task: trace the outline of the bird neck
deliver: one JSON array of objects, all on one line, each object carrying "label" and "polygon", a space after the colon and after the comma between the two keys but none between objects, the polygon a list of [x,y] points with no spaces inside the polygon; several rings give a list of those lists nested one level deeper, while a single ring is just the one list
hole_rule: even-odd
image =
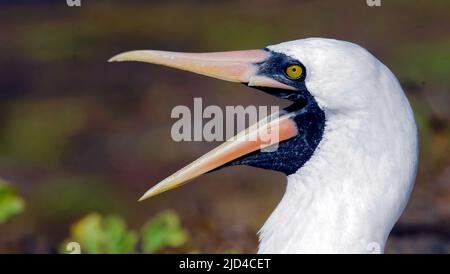
[{"label": "bird neck", "polygon": [[414,182],[417,156],[417,140],[415,124],[408,103],[404,110],[398,111],[399,120],[388,117],[379,117],[385,114],[372,115],[368,112],[352,115],[356,119],[349,120],[348,115],[329,114],[322,140],[310,160],[294,174],[288,176],[286,192],[280,203],[260,231],[260,244],[259,253],[376,253],[383,252],[386,240],[393,226],[402,212],[407,202]]}]

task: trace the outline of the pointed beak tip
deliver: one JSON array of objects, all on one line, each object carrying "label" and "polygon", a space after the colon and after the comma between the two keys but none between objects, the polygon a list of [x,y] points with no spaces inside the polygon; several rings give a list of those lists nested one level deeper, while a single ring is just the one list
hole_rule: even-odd
[{"label": "pointed beak tip", "polygon": [[118,62],[131,61],[148,62],[146,59],[151,51],[147,50],[136,50],[132,51],[128,51],[120,53],[112,57],[107,61],[109,62]]},{"label": "pointed beak tip", "polygon": [[153,196],[154,195],[149,195],[148,192],[146,193],[137,200],[137,202],[141,202]]},{"label": "pointed beak tip", "polygon": [[108,60],[108,62],[120,62],[129,61],[133,61],[140,60],[135,58],[139,58],[139,53],[142,51],[129,51],[127,52],[123,52],[115,55]]},{"label": "pointed beak tip", "polygon": [[108,60],[109,63],[114,62],[119,62],[123,61],[120,57],[121,54],[117,54],[119,55],[116,55],[112,57],[109,59]]},{"label": "pointed beak tip", "polygon": [[160,190],[158,185],[155,185],[155,186],[146,191],[138,200],[138,202],[140,202],[155,196],[163,192],[164,192],[164,190]]},{"label": "pointed beak tip", "polygon": [[153,193],[155,192],[151,189],[149,190],[142,195],[138,200],[138,202],[141,202],[147,199],[156,195],[158,193]]}]

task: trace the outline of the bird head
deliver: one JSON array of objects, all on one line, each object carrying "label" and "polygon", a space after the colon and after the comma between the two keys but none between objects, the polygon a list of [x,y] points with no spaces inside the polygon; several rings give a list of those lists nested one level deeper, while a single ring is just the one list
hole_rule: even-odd
[{"label": "bird head", "polygon": [[[377,72],[376,66],[372,66],[370,54],[359,46],[346,42],[328,39],[311,38],[283,43],[256,50],[204,53],[185,53],[150,50],[131,51],[119,54],[111,58],[109,62],[136,61],[162,65],[192,72],[228,81],[243,83],[249,86],[283,99],[292,101],[292,105],[263,121],[257,126],[252,126],[162,181],[146,192],[140,200],[142,200],[179,186],[203,174],[223,167],[237,165],[246,165],[283,172],[288,175],[296,172],[310,159],[322,139],[327,116],[355,111],[370,103],[371,99],[376,95],[358,87],[362,85],[375,85],[369,82]],[[265,143],[257,137],[252,139],[248,136],[258,136],[259,132],[273,128],[277,129],[276,150],[262,151],[261,146],[274,145]]]}]

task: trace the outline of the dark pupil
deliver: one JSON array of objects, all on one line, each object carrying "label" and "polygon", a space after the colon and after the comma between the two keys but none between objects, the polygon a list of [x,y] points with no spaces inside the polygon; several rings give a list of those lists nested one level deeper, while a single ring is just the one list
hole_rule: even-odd
[{"label": "dark pupil", "polygon": [[292,71],[295,72],[296,70],[296,68],[292,68]]}]

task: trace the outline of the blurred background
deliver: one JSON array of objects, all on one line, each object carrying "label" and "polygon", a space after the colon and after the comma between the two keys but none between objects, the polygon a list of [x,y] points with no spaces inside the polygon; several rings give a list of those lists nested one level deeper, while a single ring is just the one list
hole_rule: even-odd
[{"label": "blurred background", "polygon": [[65,242],[76,241],[81,243],[82,252],[138,253],[207,252],[249,253],[257,250],[257,232],[281,198],[285,188],[284,175],[270,171],[244,167],[233,167],[205,175],[188,185],[140,203],[135,202],[148,188],[217,145],[205,142],[175,143],[169,135],[173,121],[170,117],[171,109],[178,105],[193,106],[193,97],[202,97],[204,105],[274,105],[287,106],[286,102],[246,87],[170,69],[139,63],[107,63],[108,58],[123,51],[138,49],[159,49],[179,51],[217,51],[259,48],[284,41],[309,37],[330,37],[358,43],[373,53],[397,75],[414,109],[420,133],[420,165],[415,188],[408,206],[388,241],[386,253],[450,253],[450,247],[450,5],[449,1],[382,0],[382,6],[369,8],[364,0],[336,1],[271,1],[267,0],[237,1],[100,1],[82,0],[82,7],[68,7],[65,0],[43,1],[23,1],[0,1],[0,253],[67,253]]}]

